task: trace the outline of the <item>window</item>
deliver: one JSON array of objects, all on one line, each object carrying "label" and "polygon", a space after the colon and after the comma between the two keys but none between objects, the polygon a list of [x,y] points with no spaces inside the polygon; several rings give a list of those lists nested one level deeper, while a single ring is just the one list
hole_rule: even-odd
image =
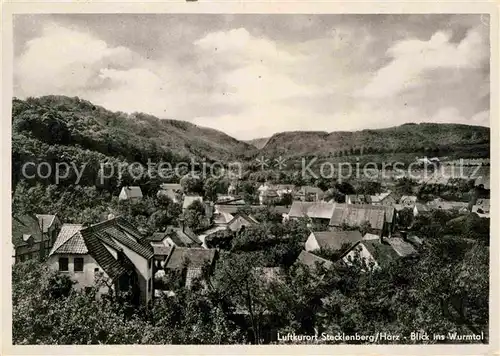
[{"label": "window", "polygon": [[151,292],[152,286],[152,279],[149,279],[148,282],[148,292]]},{"label": "window", "polygon": [[29,252],[26,256],[26,260],[30,260],[32,258],[32,254],[30,253]]},{"label": "window", "polygon": [[152,264],[153,260],[151,260],[153,259],[149,260],[149,269],[152,269]]},{"label": "window", "polygon": [[69,261],[67,257],[60,257],[59,260],[59,271],[68,271],[68,265]]},{"label": "window", "polygon": [[74,258],[74,271],[77,272],[83,272],[84,263],[84,259],[82,258]]},{"label": "window", "polygon": [[95,274],[97,272],[99,272],[99,268],[95,268],[94,270]]}]

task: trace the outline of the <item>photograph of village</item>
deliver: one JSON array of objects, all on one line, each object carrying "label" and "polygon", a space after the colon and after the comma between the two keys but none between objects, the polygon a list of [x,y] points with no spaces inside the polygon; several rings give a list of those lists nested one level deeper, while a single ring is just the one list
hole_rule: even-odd
[{"label": "photograph of village", "polygon": [[13,345],[130,344],[161,345],[184,344],[358,345],[363,344],[489,344],[490,169],[490,27],[488,14],[369,15],[339,14],[18,14],[13,17],[13,79],[11,156],[12,338]]}]

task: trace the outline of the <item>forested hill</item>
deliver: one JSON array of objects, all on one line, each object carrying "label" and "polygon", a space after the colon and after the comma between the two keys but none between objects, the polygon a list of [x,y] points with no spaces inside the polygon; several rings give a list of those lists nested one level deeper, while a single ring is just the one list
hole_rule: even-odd
[{"label": "forested hill", "polygon": [[270,138],[259,153],[269,157],[280,155],[287,157],[343,155],[366,153],[380,153],[397,152],[440,155],[456,152],[466,151],[470,153],[474,151],[479,156],[489,156],[490,129],[486,127],[455,124],[420,123],[422,124],[405,124],[400,126],[383,129],[346,132],[339,131],[330,133],[317,131],[301,131],[277,133]]},{"label": "forested hill", "polygon": [[179,159],[187,157],[205,158],[209,161],[234,159],[244,155],[254,148],[249,144],[237,140],[219,131],[207,128],[203,128],[187,122],[174,120],[161,120],[153,116],[139,113],[129,114],[118,112],[112,112],[81,99],[62,96],[45,96],[38,98],[29,98],[25,100],[13,99],[13,135],[14,145],[18,137],[15,135],[21,135],[32,140],[37,140],[49,145],[57,145],[78,146],[79,149],[95,151],[105,155],[140,162],[161,158],[167,160],[173,157]]}]

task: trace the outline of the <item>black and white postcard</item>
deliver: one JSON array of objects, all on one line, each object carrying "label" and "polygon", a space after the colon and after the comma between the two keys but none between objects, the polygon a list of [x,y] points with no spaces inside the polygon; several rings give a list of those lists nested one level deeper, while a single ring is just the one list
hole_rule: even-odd
[{"label": "black and white postcard", "polygon": [[[5,354],[142,353],[169,352],[190,353],[235,353],[226,346],[245,347],[246,353],[390,353],[423,352],[492,354],[499,351],[494,307],[498,307],[498,205],[498,59],[497,8],[483,4],[471,8],[399,6],[394,1],[382,8],[328,4],[190,2],[167,4],[37,4],[38,10],[4,4],[3,80],[4,174],[3,308]],[[109,351],[88,346],[115,345]]]}]

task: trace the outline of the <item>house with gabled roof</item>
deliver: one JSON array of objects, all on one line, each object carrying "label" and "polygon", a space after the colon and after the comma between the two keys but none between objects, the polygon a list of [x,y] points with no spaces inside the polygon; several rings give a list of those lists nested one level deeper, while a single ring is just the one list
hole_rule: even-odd
[{"label": "house with gabled roof", "polygon": [[303,217],[307,217],[314,221],[329,221],[331,218],[335,208],[336,203],[326,202],[312,202],[294,201],[288,213],[288,219],[295,219]]},{"label": "house with gabled roof", "polygon": [[305,202],[308,201],[319,201],[324,193],[322,189],[317,187],[311,186],[301,186],[295,194],[294,198]]},{"label": "house with gabled roof", "polygon": [[380,239],[373,239],[369,240],[364,240],[359,243],[341,258],[346,265],[352,265],[355,259],[360,259],[364,264],[366,270],[372,271],[383,267],[389,263],[400,258],[400,257],[390,244]]},{"label": "house with gabled roof", "polygon": [[122,187],[122,188],[119,195],[119,200],[125,200],[134,201],[141,200],[143,197],[142,191],[140,187],[138,186],[125,186],[127,187]]},{"label": "house with gabled roof", "polygon": [[302,250],[297,258],[296,262],[293,264],[302,264],[306,266],[312,270],[316,270],[318,265],[320,265],[326,269],[332,268],[334,265],[334,263],[328,260],[318,256],[308,251],[304,250]]},{"label": "house with gabled roof", "polygon": [[51,244],[50,240],[44,235],[40,227],[38,218],[34,215],[26,214],[27,215],[12,216],[11,244],[12,243],[12,254],[13,263],[21,262],[33,259],[42,259],[46,256]]},{"label": "house with gabled roof", "polygon": [[120,216],[91,226],[85,226],[78,224],[64,224],[49,255],[47,262],[51,268],[68,275],[76,282],[75,288],[79,289],[94,286],[97,279],[107,281],[101,288],[101,292],[105,292],[110,288],[118,292],[132,289],[135,293],[137,302],[147,305],[153,296],[153,248],[148,244],[143,242],[143,237],[133,226]]},{"label": "house with gabled roof", "polygon": [[173,271],[180,272],[183,279],[183,283],[187,288],[191,287],[195,279],[203,277],[203,268],[207,267],[206,273],[211,273],[213,269],[217,255],[217,251],[214,249],[178,247],[173,246],[163,260],[157,266],[157,271],[155,274],[155,278],[160,279],[165,276],[165,271]]},{"label": "house with gabled roof", "polygon": [[48,241],[50,240],[49,247],[51,247],[57,237],[62,224],[60,220],[57,215],[47,214],[35,214],[39,222],[40,228]]},{"label": "house with gabled roof", "polygon": [[328,249],[330,250],[344,252],[352,247],[363,239],[361,233],[357,230],[352,230],[348,231],[312,231],[305,243],[305,250],[310,252],[321,249]]},{"label": "house with gabled roof", "polygon": [[378,193],[380,194],[371,195],[370,200],[371,198],[371,204],[376,205],[382,205],[391,206],[396,203],[397,203],[397,200],[395,196],[391,191],[386,191],[388,192]]},{"label": "house with gabled roof", "polygon": [[237,212],[239,213],[236,213],[232,220],[228,222],[227,227],[231,230],[235,232],[241,231],[242,227],[246,227],[258,225],[259,223],[256,218],[251,215],[246,214],[242,212]]},{"label": "house with gabled roof", "polygon": [[364,204],[336,204],[332,215],[329,224],[330,227],[335,230],[341,229],[345,225],[351,228],[359,228],[367,221],[370,227],[368,232],[381,236],[384,235],[390,236],[394,228],[395,223],[395,209],[391,206]]}]

